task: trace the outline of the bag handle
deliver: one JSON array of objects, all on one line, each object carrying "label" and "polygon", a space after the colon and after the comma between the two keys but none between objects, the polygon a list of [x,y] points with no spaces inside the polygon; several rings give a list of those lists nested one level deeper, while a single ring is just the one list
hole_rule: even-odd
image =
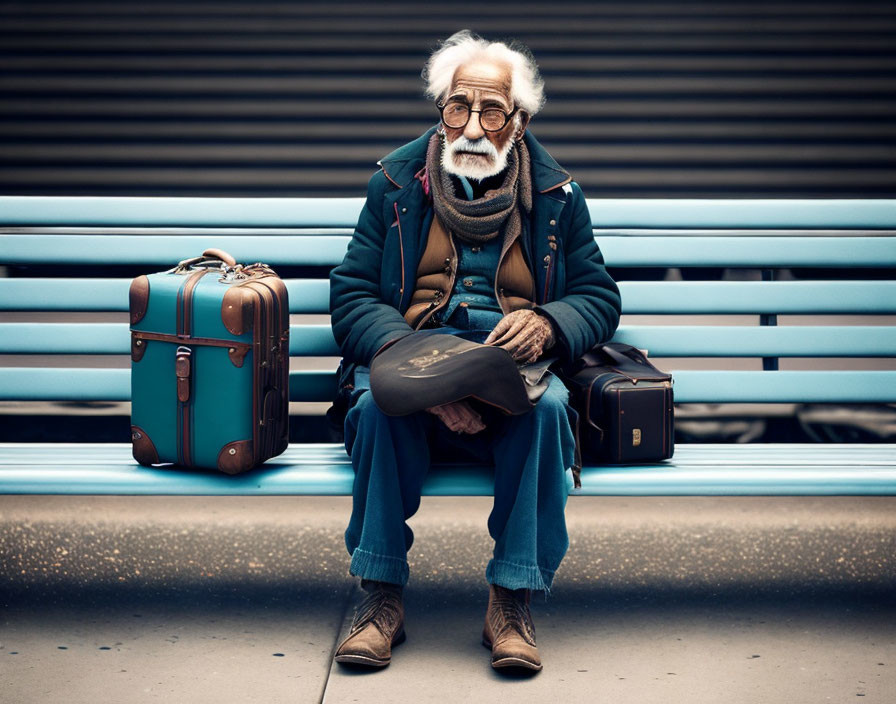
[{"label": "bag handle", "polygon": [[221,263],[230,268],[236,267],[236,261],[234,257],[228,253],[216,248],[210,248],[205,250],[201,256],[190,258],[179,262],[173,271],[177,272],[182,271],[196,265],[209,265]]},{"label": "bag handle", "polygon": [[[607,357],[611,361],[618,365],[630,365],[633,361],[642,365],[651,366],[637,349],[629,346],[618,343],[599,344],[581,356],[581,359],[584,365],[582,368],[602,366],[607,366]],[[634,355],[630,353],[635,353],[638,355],[633,359]]]},{"label": "bag handle", "polygon": [[232,267],[236,266],[236,261],[234,257],[225,251],[215,248],[211,248],[204,250],[202,257],[207,258],[212,258],[217,259]]},{"label": "bag handle", "polygon": [[601,351],[609,357],[615,362],[621,365],[629,364],[633,361],[640,365],[654,368],[640,350],[632,346],[619,343],[608,343],[600,346]]},{"label": "bag handle", "polygon": [[671,380],[671,375],[656,368],[638,348],[622,343],[605,343],[597,346],[582,356],[583,368],[605,366],[608,359],[612,362],[611,366],[624,375],[641,380]]}]

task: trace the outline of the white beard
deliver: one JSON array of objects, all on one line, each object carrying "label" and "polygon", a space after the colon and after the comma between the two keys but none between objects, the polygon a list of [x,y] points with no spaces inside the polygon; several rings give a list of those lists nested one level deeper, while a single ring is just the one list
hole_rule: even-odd
[{"label": "white beard", "polygon": [[[445,172],[473,180],[479,181],[502,172],[506,168],[509,152],[514,143],[514,139],[508,139],[500,151],[484,136],[477,140],[472,141],[461,135],[452,142],[446,142],[441,154],[441,164]],[[486,159],[465,154],[461,154],[454,158],[458,151],[473,152],[486,155]]]}]

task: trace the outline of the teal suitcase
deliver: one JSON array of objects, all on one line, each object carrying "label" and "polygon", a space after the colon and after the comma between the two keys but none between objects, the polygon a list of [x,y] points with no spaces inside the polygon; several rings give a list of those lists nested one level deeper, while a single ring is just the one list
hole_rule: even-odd
[{"label": "teal suitcase", "polygon": [[202,257],[186,260],[170,271],[136,277],[130,286],[132,443],[133,457],[142,465],[170,463],[184,467],[214,469],[233,475],[247,470],[284,451],[288,442],[289,309],[286,289],[280,278],[265,264],[239,265],[225,251],[207,250]]}]

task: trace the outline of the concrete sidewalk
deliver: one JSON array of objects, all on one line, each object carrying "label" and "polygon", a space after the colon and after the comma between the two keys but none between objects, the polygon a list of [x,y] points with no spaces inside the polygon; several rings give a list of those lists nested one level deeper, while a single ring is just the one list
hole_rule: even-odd
[{"label": "concrete sidewalk", "polygon": [[485,527],[491,500],[425,497],[411,524],[416,535],[405,602],[408,640],[395,649],[391,666],[373,673],[332,664],[332,650],[347,631],[361,592],[347,570],[349,560],[342,537],[350,508],[350,497],[0,497],[0,503],[0,587],[4,609],[0,623],[0,701],[7,702],[422,702],[488,701],[493,702],[803,702],[840,701],[893,702],[896,694],[896,498],[570,498],[567,511],[571,546],[547,601],[536,593],[532,608],[544,670],[534,676],[508,677],[489,668],[489,651],[478,642],[488,595],[483,573],[492,547]]}]

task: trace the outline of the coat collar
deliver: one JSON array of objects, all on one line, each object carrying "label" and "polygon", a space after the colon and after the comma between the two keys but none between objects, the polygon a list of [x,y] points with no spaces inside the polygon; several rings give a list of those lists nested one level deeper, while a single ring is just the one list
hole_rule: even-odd
[{"label": "coat collar", "polygon": [[[376,163],[382,168],[386,177],[399,188],[403,188],[410,183],[424,166],[427,147],[430,138],[437,128],[433,126],[418,138],[385,156]],[[524,135],[524,141],[529,150],[534,189],[540,193],[545,193],[568,183],[572,180],[571,176],[560,166],[540,144],[528,129]]]}]

